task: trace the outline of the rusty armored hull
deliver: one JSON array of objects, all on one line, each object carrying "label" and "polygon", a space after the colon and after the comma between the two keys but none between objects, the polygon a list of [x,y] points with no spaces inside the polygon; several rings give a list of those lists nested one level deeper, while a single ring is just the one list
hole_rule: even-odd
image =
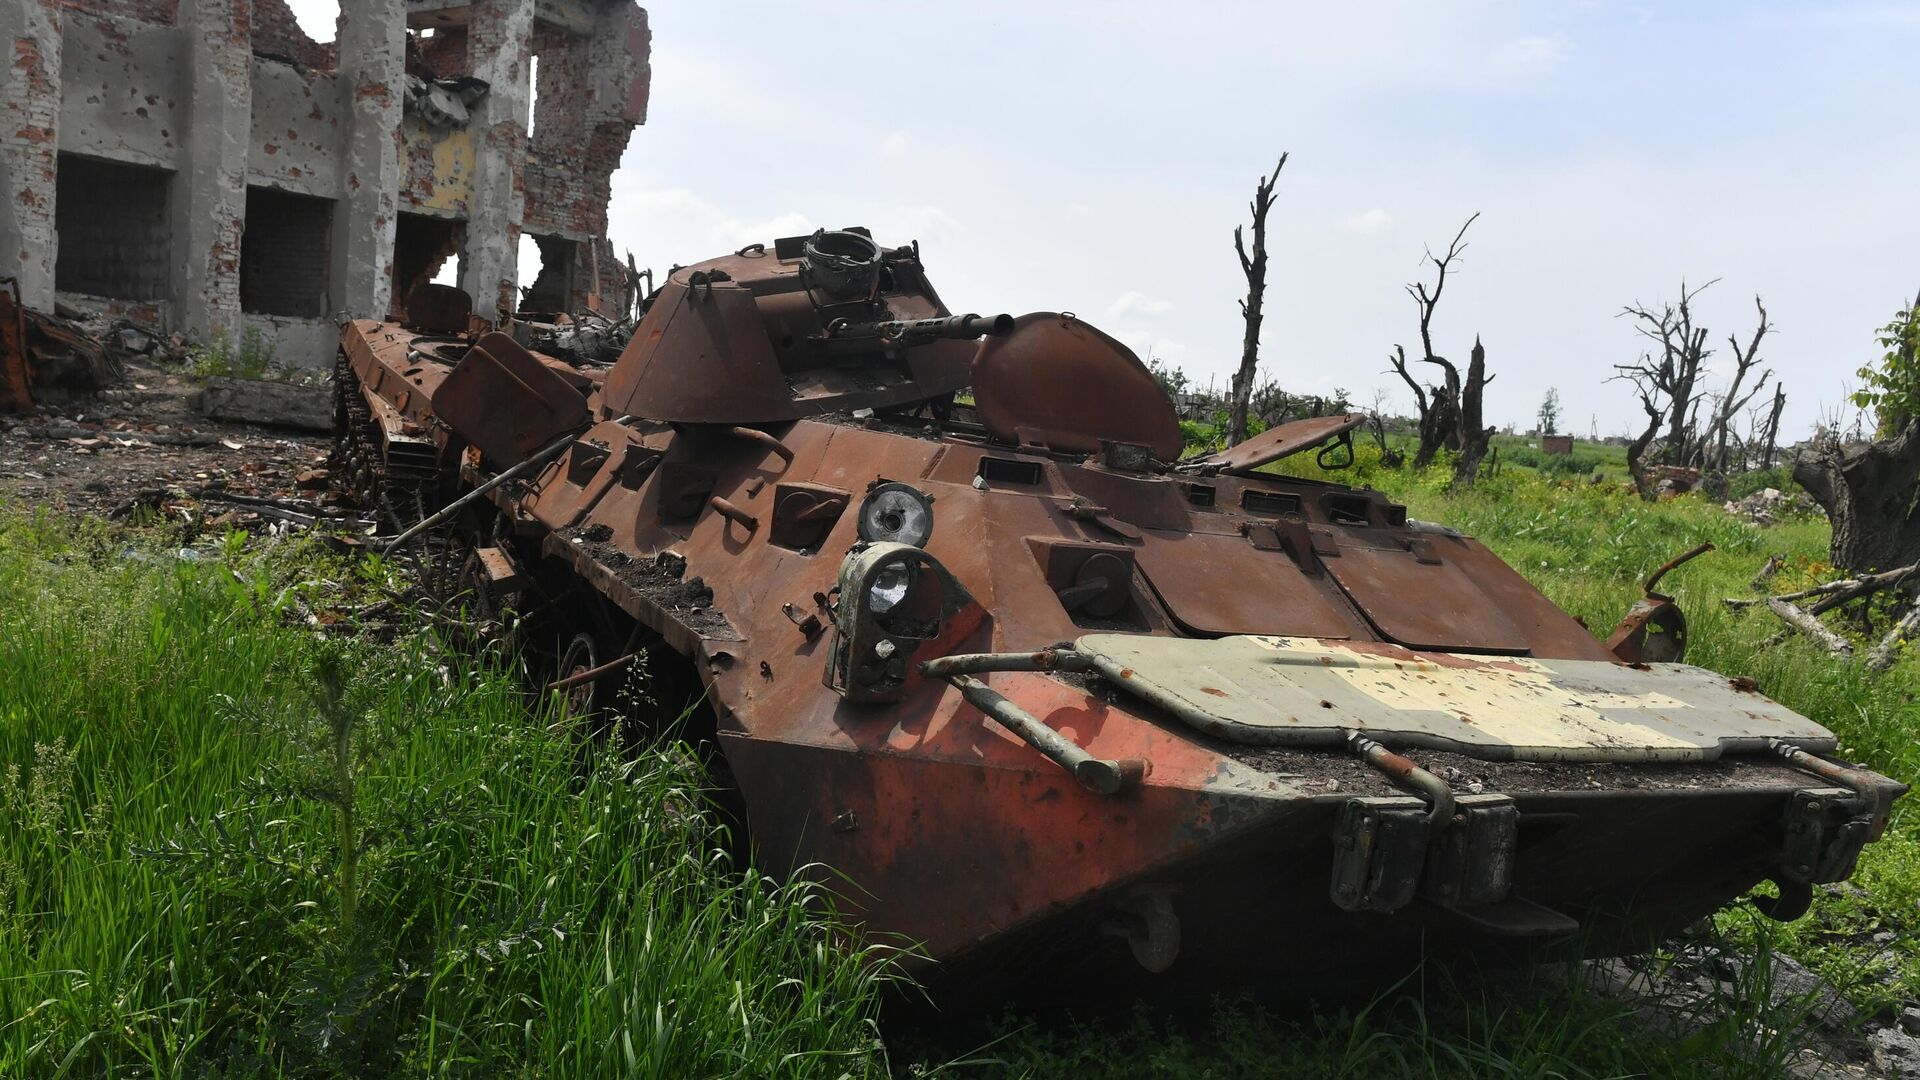
[{"label": "rusty armored hull", "polygon": [[580,709],[613,707],[617,684],[645,683],[635,708],[673,715],[694,699],[743,806],[756,858],[769,868],[832,867],[847,910],[872,932],[908,939],[945,968],[1089,979],[1116,967],[1270,986],[1276,979],[1386,976],[1426,952],[1527,950],[1567,939],[1598,950],[1649,943],[1771,878],[1780,918],[1804,911],[1813,884],[1846,877],[1903,787],[1831,758],[1833,734],[1737,681],[1679,663],[1685,620],[1651,591],[1605,645],[1471,537],[1413,519],[1379,492],[1284,477],[1262,467],[1314,448],[1336,465],[1359,416],[1303,420],[1219,455],[1187,460],[1169,402],[1130,351],[1072,315],[954,316],[929,285],[916,248],[885,249],[855,231],[786,239],[673,272],[614,366],[583,369],[527,351],[508,333],[450,333],[465,313],[346,327],[340,369],[343,470],[404,527],[430,515],[474,618],[508,626],[521,611],[537,668]]}]

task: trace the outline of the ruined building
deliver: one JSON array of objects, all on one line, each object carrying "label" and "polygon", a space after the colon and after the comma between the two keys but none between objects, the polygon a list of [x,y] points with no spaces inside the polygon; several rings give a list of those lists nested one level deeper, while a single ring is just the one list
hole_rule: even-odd
[{"label": "ruined building", "polygon": [[[631,284],[605,235],[611,175],[647,103],[649,34],[644,10],[624,0],[343,0],[335,43],[317,43],[299,28],[283,0],[0,0],[0,37],[7,65],[0,77],[0,277],[17,277],[28,307],[76,309],[203,337],[257,327],[268,333],[283,364],[329,365],[338,339],[333,315],[385,316],[452,259],[482,318],[523,310],[623,309]],[[522,234],[537,242],[542,268],[534,282],[517,281]]]}]

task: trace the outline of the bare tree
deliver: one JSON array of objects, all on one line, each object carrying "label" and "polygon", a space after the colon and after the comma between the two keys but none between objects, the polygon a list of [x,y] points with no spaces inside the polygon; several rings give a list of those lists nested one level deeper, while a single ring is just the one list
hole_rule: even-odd
[{"label": "bare tree", "polygon": [[1663,394],[1649,374],[1648,357],[1643,354],[1642,363],[1637,365],[1616,366],[1623,373],[1613,378],[1631,382],[1635,387],[1638,398],[1648,418],[1647,427],[1627,446],[1626,459],[1627,469],[1638,493],[1644,499],[1653,499],[1654,491],[1648,480],[1644,463],[1645,452],[1657,434],[1667,415]]},{"label": "bare tree", "polygon": [[1484,387],[1492,379],[1486,375],[1485,350],[1477,335],[1471,351],[1467,377],[1462,390],[1460,417],[1458,426],[1461,442],[1461,453],[1455,464],[1453,487],[1471,487],[1476,480],[1481,462],[1487,453],[1494,428],[1482,425],[1482,400]]},{"label": "bare tree", "polygon": [[1376,388],[1368,415],[1367,427],[1380,452],[1382,466],[1390,468],[1399,468],[1403,462],[1403,455],[1389,446],[1386,436],[1387,417],[1386,412],[1389,395],[1385,388]]},{"label": "bare tree", "polygon": [[1463,387],[1457,366],[1434,351],[1432,322],[1450,272],[1465,249],[1464,235],[1480,214],[1476,212],[1465,221],[1443,256],[1435,256],[1429,248],[1423,261],[1433,261],[1437,274],[1430,289],[1425,281],[1408,284],[1405,288],[1418,307],[1422,361],[1440,367],[1444,374],[1443,385],[1423,387],[1409,369],[1404,348],[1398,344],[1390,361],[1394,369],[1413,390],[1419,412],[1419,445],[1414,461],[1416,468],[1428,465],[1441,447],[1457,450],[1462,448]]},{"label": "bare tree", "polygon": [[1638,365],[1615,365],[1623,377],[1641,387],[1643,403],[1655,399],[1661,406],[1668,431],[1662,453],[1668,464],[1686,464],[1697,414],[1698,400],[1695,390],[1703,360],[1712,352],[1704,347],[1708,331],[1695,325],[1691,302],[1714,281],[1690,290],[1681,282],[1679,303],[1665,303],[1657,310],[1637,302],[1624,308],[1621,314],[1634,318],[1639,334],[1659,344],[1659,357],[1644,353]]},{"label": "bare tree", "polygon": [[1247,295],[1240,305],[1244,323],[1243,351],[1239,366],[1233,377],[1227,439],[1230,446],[1247,438],[1248,405],[1254,388],[1257,369],[1267,262],[1266,235],[1267,214],[1276,198],[1274,191],[1278,177],[1289,157],[1283,153],[1271,174],[1260,178],[1249,206],[1252,218],[1252,253],[1247,251],[1241,226],[1234,227],[1234,244],[1247,284]]},{"label": "bare tree", "polygon": [[1735,369],[1729,386],[1720,396],[1708,427],[1702,436],[1694,457],[1705,470],[1726,472],[1730,423],[1735,414],[1745,407],[1765,386],[1772,373],[1770,369],[1765,369],[1745,396],[1741,396],[1742,385],[1758,360],[1758,350],[1764,337],[1773,329],[1760,296],[1755,295],[1755,304],[1760,318],[1750,340],[1744,350],[1736,336],[1729,334],[1728,340],[1735,363]]},{"label": "bare tree", "polygon": [[1773,402],[1769,418],[1766,424],[1762,451],[1759,460],[1759,468],[1767,469],[1772,467],[1777,441],[1780,419],[1785,403],[1784,384],[1776,381]]}]

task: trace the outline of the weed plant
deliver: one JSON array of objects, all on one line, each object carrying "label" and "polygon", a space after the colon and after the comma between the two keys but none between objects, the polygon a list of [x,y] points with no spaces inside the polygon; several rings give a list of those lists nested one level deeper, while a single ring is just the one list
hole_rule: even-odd
[{"label": "weed plant", "polygon": [[[509,672],[468,666],[423,635],[388,646],[322,640],[277,618],[287,590],[237,543],[200,548],[146,547],[49,518],[0,511],[0,1077],[831,1076],[880,1072],[874,1016],[887,967],[876,952],[847,950],[806,884],[778,886],[727,861],[695,760],[678,745],[579,752],[546,734]],[[279,550],[275,574],[339,575],[308,552]]]},{"label": "weed plant", "polygon": [[[180,537],[134,540],[44,514],[0,512],[0,1076],[872,1076],[890,1070],[874,1020],[892,975],[878,949],[852,950],[808,885],[776,886],[727,858],[696,760],[678,744],[581,750],[548,735],[509,671],[469,661],[422,634],[388,646],[322,640],[283,617],[318,596],[380,591],[393,569],[376,559],[337,564],[306,548],[231,537],[180,550]],[[1868,1012],[1920,997],[1920,819],[1907,800],[1850,885],[1818,890],[1811,914],[1781,927],[1735,903],[1708,930],[1750,960],[1683,1024],[1667,1024],[1545,968],[1537,993],[1454,985],[1436,971],[1362,1009],[1276,1016],[1248,1002],[1218,1002],[1201,1022],[1152,1013],[1067,1023],[1007,1018],[958,1050],[898,1044],[890,1066],[907,1074],[1053,1076],[1779,1076],[1801,1048],[1800,1002],[1774,1000],[1766,970],[1776,952],[1802,960]],[[1473,533],[1597,633],[1607,632],[1652,568],[1703,539],[1718,547],[1664,579],[1692,620],[1692,662],[1757,679],[1766,692],[1840,733],[1843,754],[1910,783],[1920,776],[1920,661],[1911,655],[1875,679],[1794,638],[1773,646],[1770,616],[1726,609],[1770,554],[1787,556],[1775,590],[1810,584],[1828,574],[1824,521],[1752,527],[1695,495],[1647,504],[1619,486],[1513,468],[1462,494],[1447,491],[1451,469],[1390,470],[1363,444],[1354,467],[1326,478],[1381,488],[1423,517]],[[1322,476],[1304,456],[1280,471]]]}]

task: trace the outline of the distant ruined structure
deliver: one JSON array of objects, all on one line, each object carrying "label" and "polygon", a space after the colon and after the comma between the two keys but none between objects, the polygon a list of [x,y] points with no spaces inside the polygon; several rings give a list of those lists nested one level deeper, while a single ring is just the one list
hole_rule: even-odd
[{"label": "distant ruined structure", "polygon": [[[335,43],[318,44],[300,30],[283,0],[6,0],[0,4],[0,277],[17,277],[26,307],[101,315],[202,337],[257,328],[270,336],[280,362],[313,368],[331,363],[338,339],[334,315],[385,317],[451,259],[480,316],[588,308],[623,314],[632,286],[605,235],[611,178],[634,126],[644,121],[650,80],[647,14],[628,0],[343,0]],[[517,281],[522,235],[537,242],[542,267],[534,282]]]}]

